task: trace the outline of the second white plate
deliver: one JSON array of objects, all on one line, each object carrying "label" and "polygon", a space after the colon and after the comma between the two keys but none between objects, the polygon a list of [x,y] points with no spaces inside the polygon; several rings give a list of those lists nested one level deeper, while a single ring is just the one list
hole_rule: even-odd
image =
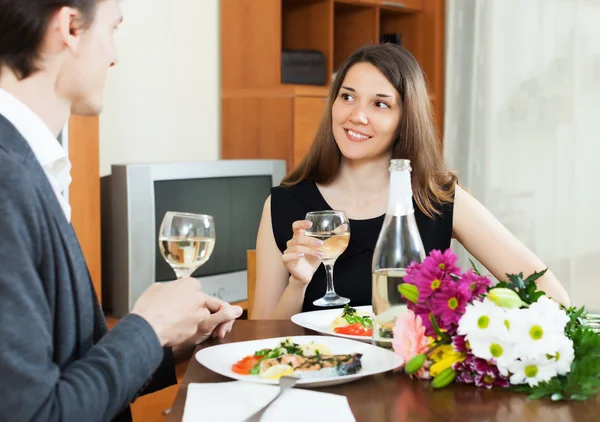
[{"label": "second white plate", "polygon": [[[336,308],[324,310],[299,313],[291,317],[291,321],[300,326],[320,333],[344,338],[367,342],[371,342],[371,336],[361,336],[335,333],[330,326],[335,319],[342,314],[343,308]],[[359,306],[354,307],[357,311],[372,314],[372,306]]]}]

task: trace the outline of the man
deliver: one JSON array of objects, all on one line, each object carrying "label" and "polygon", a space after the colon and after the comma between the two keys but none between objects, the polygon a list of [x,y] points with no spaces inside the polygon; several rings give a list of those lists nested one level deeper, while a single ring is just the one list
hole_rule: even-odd
[{"label": "man", "polygon": [[155,283],[140,297],[130,315],[125,316],[109,333],[94,292],[85,262],[70,222],[70,208],[60,193],[70,182],[68,159],[56,139],[70,113],[95,116],[102,110],[102,93],[108,69],[118,61],[112,34],[122,20],[118,0],[0,0],[0,322],[0,421],[130,421],[129,403],[137,396],[176,383],[173,362],[180,356],[190,355],[194,345],[212,335],[224,336],[242,310],[201,293],[198,281],[190,278],[167,283]]}]

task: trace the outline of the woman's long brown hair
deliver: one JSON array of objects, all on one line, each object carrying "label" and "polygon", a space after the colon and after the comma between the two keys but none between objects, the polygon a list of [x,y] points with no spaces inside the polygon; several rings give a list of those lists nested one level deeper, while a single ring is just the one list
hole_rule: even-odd
[{"label": "woman's long brown hair", "polygon": [[326,184],[332,181],[339,172],[342,155],[333,135],[332,126],[332,107],[348,70],[357,63],[367,62],[379,69],[399,93],[402,105],[402,113],[393,144],[392,158],[411,160],[413,193],[416,204],[423,213],[432,218],[440,214],[439,205],[453,201],[454,189],[457,179],[456,174],[448,168],[444,160],[433,118],[433,114],[423,73],[415,58],[405,49],[393,44],[368,45],[356,51],[341,67],[330,88],[327,106],[323,115],[314,141],[307,155],[282,181],[283,186],[292,186],[311,179],[320,184]]}]

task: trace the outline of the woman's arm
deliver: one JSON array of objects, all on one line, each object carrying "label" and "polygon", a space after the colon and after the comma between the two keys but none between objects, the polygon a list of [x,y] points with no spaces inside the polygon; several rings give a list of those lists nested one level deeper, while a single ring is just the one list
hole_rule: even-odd
[{"label": "woman's arm", "polygon": [[256,282],[254,303],[251,313],[251,319],[286,319],[301,311],[303,303],[306,286],[290,277],[288,271],[282,262],[282,254],[276,244],[273,232],[271,218],[271,200],[269,196],[265,203],[257,237],[256,256]]},{"label": "woman's arm", "polygon": [[[453,228],[453,237],[458,241],[499,280],[506,281],[506,273],[513,274],[523,272],[524,276],[546,268],[542,261],[513,235],[479,202],[457,184],[455,194]],[[555,276],[548,270],[544,276],[537,280],[538,288],[544,291],[556,301],[565,305],[570,303],[567,292]]]}]

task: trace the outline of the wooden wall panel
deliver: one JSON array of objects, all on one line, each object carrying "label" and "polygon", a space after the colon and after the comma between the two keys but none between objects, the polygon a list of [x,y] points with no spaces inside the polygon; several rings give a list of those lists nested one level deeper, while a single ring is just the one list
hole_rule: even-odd
[{"label": "wooden wall panel", "polygon": [[99,299],[101,301],[101,282],[100,203],[99,150],[99,126],[97,117],[90,117],[72,116],[69,121],[68,138],[69,158],[72,164],[71,176],[72,180],[69,190],[69,201],[71,205],[71,221],[80,243]]},{"label": "wooden wall panel", "polygon": [[322,52],[325,57],[325,84],[329,85],[333,68],[333,1],[312,2],[284,2],[282,12],[282,49],[301,49],[316,50]]},{"label": "wooden wall panel", "polygon": [[379,40],[378,30],[379,26],[377,9],[373,7],[342,3],[335,3],[334,16],[334,71],[357,49],[368,44],[377,44]]},{"label": "wooden wall panel", "polygon": [[293,97],[239,97],[237,98],[222,98],[222,145],[221,158],[226,159],[281,159],[286,160],[289,169],[292,162],[292,121]]},{"label": "wooden wall panel", "polygon": [[[221,77],[223,90],[247,88],[268,88],[273,87],[280,83],[281,77],[281,0],[258,0],[261,6],[256,8],[257,0],[221,0],[221,16],[226,16],[226,19],[221,19]],[[201,49],[196,49],[197,54],[201,54]]]},{"label": "wooden wall panel", "polygon": [[445,0],[425,0],[423,9],[424,21],[424,27],[423,36],[425,45],[432,48],[427,54],[424,54],[420,59],[427,75],[430,91],[433,95],[433,108],[441,139],[443,134],[444,114],[445,67]]}]

